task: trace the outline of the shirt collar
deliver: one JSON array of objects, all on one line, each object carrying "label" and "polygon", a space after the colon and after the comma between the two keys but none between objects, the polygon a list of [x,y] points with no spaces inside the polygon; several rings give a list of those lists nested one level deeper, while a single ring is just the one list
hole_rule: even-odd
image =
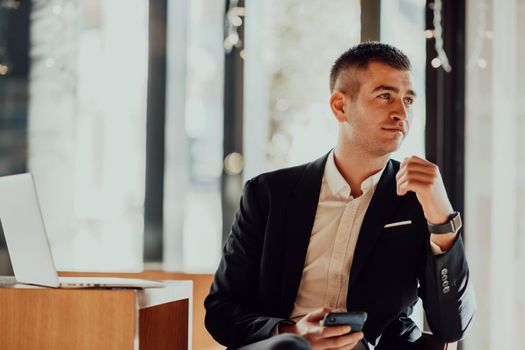
[{"label": "shirt collar", "polygon": [[[332,195],[341,197],[345,199],[349,199],[351,194],[351,190],[350,186],[346,181],[340,172],[335,163],[334,150],[332,150],[328,156],[325,168],[324,177]],[[381,170],[365,179],[361,185],[361,190],[365,193],[370,189],[373,191],[380,179],[382,174],[386,168],[386,164]]]}]

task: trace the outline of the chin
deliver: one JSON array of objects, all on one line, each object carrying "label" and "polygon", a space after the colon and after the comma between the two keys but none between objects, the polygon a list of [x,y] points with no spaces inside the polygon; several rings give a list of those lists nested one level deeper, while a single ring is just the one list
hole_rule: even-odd
[{"label": "chin", "polygon": [[401,146],[404,139],[402,138],[398,138],[396,139],[390,140],[384,144],[384,150],[389,153],[392,153],[400,149]]},{"label": "chin", "polygon": [[398,150],[401,146],[403,139],[399,138],[394,139],[390,138],[390,139],[377,140],[376,142],[371,142],[366,145],[368,152],[373,155],[379,157],[383,157],[389,155],[394,152]]},{"label": "chin", "polygon": [[394,144],[393,144],[383,147],[375,153],[379,156],[383,156],[388,155],[400,149],[401,143],[396,143]]}]

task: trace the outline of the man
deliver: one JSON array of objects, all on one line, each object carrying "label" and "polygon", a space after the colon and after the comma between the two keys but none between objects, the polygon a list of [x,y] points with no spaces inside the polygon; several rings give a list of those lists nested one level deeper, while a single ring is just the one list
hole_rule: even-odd
[{"label": "man", "polygon": [[[399,148],[411,126],[413,105],[416,95],[412,87],[409,59],[395,47],[369,41],[352,48],[336,60],[330,74],[330,107],[339,124],[338,139],[335,148],[322,158],[308,164],[260,175],[246,183],[240,205],[209,295],[206,300],[206,326],[215,339],[229,347],[246,350],[267,349],[421,349],[421,332],[409,317],[419,295],[422,299],[429,325],[435,336],[444,341],[457,341],[463,337],[473,318],[475,305],[462,239],[458,232],[461,225],[460,216],[452,208],[437,166],[426,160],[413,156],[400,163],[389,158],[390,154]],[[324,327],[321,319],[330,310],[366,311],[369,315],[362,332],[352,332],[349,326]]]}]

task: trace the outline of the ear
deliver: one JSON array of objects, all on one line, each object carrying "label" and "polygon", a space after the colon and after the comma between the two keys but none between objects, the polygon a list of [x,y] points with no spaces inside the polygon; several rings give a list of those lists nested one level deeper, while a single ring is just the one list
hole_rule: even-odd
[{"label": "ear", "polygon": [[345,109],[345,102],[348,97],[349,96],[342,92],[341,91],[335,90],[331,96],[329,102],[330,100],[330,107],[333,114],[336,119],[340,122],[344,122],[346,121],[346,117],[344,109]]}]

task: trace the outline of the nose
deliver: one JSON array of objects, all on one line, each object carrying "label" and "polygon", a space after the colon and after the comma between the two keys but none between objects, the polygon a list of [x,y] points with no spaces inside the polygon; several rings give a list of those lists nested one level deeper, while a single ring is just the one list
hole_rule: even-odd
[{"label": "nose", "polygon": [[405,121],[407,118],[408,114],[407,109],[405,105],[402,100],[403,99],[398,99],[394,106],[394,107],[391,113],[391,117],[393,120],[400,121]]}]

